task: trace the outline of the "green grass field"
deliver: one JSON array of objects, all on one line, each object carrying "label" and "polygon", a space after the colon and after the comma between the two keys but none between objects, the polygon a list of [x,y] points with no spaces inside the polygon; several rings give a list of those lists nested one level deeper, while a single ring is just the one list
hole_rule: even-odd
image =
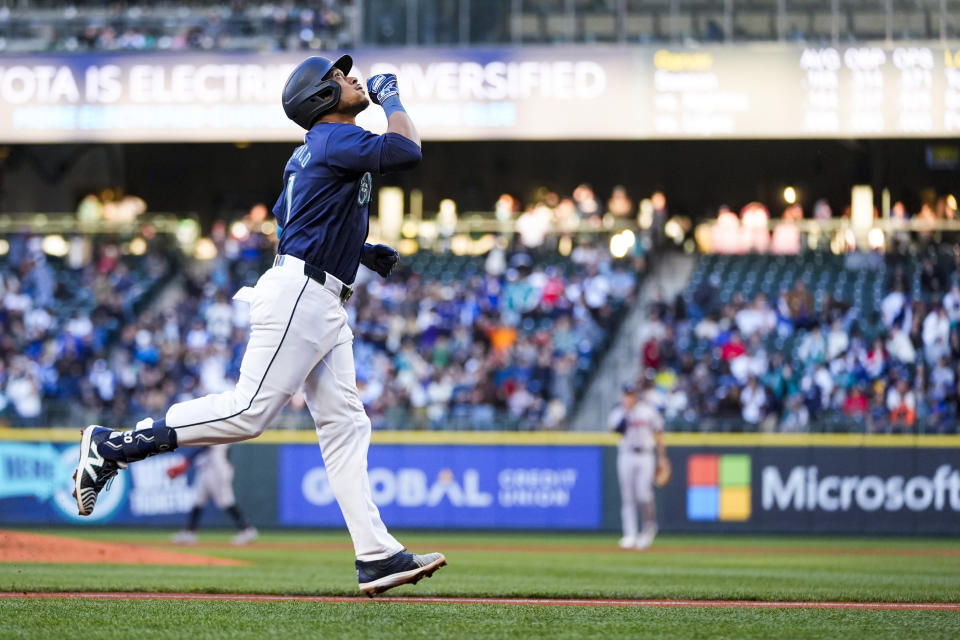
[{"label": "green grass field", "polygon": [[[377,600],[352,603],[123,601],[0,599],[0,638],[51,638],[60,634],[95,633],[101,620],[137,629],[134,637],[166,638],[247,637],[493,637],[615,637],[623,635],[686,638],[821,638],[825,637],[954,638],[960,636],[960,615],[955,611],[898,611],[798,609],[607,607],[390,603],[390,596],[542,597],[559,598],[647,598],[877,602],[960,602],[960,542],[954,539],[661,536],[647,553],[618,551],[614,535],[586,535],[420,532],[399,536],[414,551],[444,551],[450,565],[428,580],[395,589]],[[321,595],[359,595],[346,532],[268,532],[249,548],[229,548],[227,532],[206,532],[191,553],[238,559],[250,563],[241,567],[28,564],[0,563],[0,591],[155,591]],[[88,539],[155,545],[171,551],[167,533],[124,530],[74,529],[34,531]]]}]

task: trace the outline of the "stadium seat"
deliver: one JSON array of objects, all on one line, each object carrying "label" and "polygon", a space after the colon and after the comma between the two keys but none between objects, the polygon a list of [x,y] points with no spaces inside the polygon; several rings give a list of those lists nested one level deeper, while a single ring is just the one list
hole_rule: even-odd
[{"label": "stadium seat", "polygon": [[858,39],[865,40],[879,40],[886,38],[887,21],[885,12],[879,12],[857,11],[853,16],[853,32]]},{"label": "stadium seat", "polygon": [[900,6],[893,14],[892,33],[894,40],[917,39],[923,39],[933,37],[939,34],[932,32],[933,22],[929,13],[919,8],[915,5]]},{"label": "stadium seat", "polygon": [[582,16],[582,31],[585,40],[589,41],[608,42],[616,40],[617,36],[617,31],[616,16],[609,14],[593,13]]},{"label": "stadium seat", "polygon": [[572,17],[564,13],[552,13],[547,15],[545,20],[547,39],[552,42],[569,42],[575,40],[575,23]]},{"label": "stadium seat", "polygon": [[524,13],[517,15],[511,15],[511,34],[518,34],[521,42],[542,42],[545,38],[541,16],[531,13]]},{"label": "stadium seat", "polygon": [[734,34],[742,39],[751,40],[767,40],[771,39],[775,36],[774,21],[774,14],[769,11],[743,11],[735,13],[734,20]]},{"label": "stadium seat", "polygon": [[657,37],[657,32],[656,19],[652,13],[631,14],[627,17],[625,26],[626,36],[629,41],[640,42],[649,41]]}]

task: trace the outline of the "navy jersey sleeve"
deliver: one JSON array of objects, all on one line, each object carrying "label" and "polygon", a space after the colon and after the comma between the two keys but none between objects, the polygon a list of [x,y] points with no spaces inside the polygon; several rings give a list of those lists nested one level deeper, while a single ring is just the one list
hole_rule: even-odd
[{"label": "navy jersey sleeve", "polygon": [[382,136],[383,140],[380,166],[382,173],[407,170],[416,167],[422,159],[422,153],[420,147],[413,141],[399,134],[388,132]]},{"label": "navy jersey sleeve", "polygon": [[338,126],[327,139],[326,154],[327,163],[332,167],[347,172],[359,173],[369,171],[381,174],[380,163],[381,149],[383,142],[382,137],[356,126]]}]

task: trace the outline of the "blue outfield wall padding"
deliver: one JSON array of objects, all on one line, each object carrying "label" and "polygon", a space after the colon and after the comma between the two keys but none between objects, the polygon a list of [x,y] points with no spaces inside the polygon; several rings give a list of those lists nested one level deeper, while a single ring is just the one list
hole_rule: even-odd
[{"label": "blue outfield wall padding", "polygon": [[[855,440],[840,440],[836,446],[790,441],[787,446],[772,446],[766,438],[707,439],[708,445],[675,441],[668,448],[674,472],[670,484],[656,492],[660,531],[671,532],[955,534],[960,528],[960,446],[930,446],[923,438],[873,441],[880,445],[856,446]],[[373,496],[387,525],[394,528],[591,530],[616,531],[621,526],[615,448],[607,444],[584,444],[582,438],[561,444],[529,437],[512,444],[507,437],[501,442],[374,443],[368,457]],[[180,527],[193,503],[193,472],[171,481],[165,471],[182,460],[187,449],[137,462],[118,475],[111,490],[102,494],[92,518],[78,517],[70,478],[78,455],[77,442],[31,441],[25,436],[6,440],[0,432],[0,525],[111,525]],[[238,471],[234,481],[238,504],[257,527],[341,527],[343,522],[329,486],[317,444],[299,443],[231,447],[230,457]],[[688,486],[687,461],[692,455],[737,461],[736,486],[710,490],[702,486]],[[229,525],[210,504],[201,524]]]}]

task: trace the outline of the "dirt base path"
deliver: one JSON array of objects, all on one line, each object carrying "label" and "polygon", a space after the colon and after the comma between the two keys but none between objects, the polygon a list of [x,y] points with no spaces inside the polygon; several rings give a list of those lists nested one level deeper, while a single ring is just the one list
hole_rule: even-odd
[{"label": "dirt base path", "polygon": [[0,599],[19,598],[117,600],[239,601],[248,602],[370,603],[437,604],[567,606],[689,607],[736,608],[804,608],[827,609],[892,610],[927,610],[960,611],[960,603],[825,602],[783,601],[668,600],[660,599],[633,600],[627,599],[556,599],[532,598],[400,597],[386,596],[372,600],[365,597],[327,596],[297,596],[258,594],[161,593],[121,592],[0,592]]},{"label": "dirt base path", "polygon": [[[647,555],[670,555],[674,554],[697,555],[732,555],[736,554],[757,555],[813,555],[939,557],[951,558],[960,557],[960,548],[952,549],[933,548],[893,549],[878,546],[857,548],[841,547],[766,547],[734,545],[676,545],[668,543],[655,545],[643,551]],[[448,542],[442,545],[445,552],[456,551],[510,553],[566,553],[570,554],[587,553],[636,553],[632,550],[625,551],[618,548],[616,544],[571,546],[550,544],[480,544]],[[353,551],[353,545],[347,542],[269,542],[257,541],[255,547],[261,550],[290,551]],[[230,542],[201,542],[192,548],[213,550],[231,548]],[[164,543],[172,547],[174,543]]]},{"label": "dirt base path", "polygon": [[140,545],[83,540],[72,538],[0,530],[0,562],[19,563],[61,563],[211,566],[246,566],[249,564],[238,560],[176,552]]}]

